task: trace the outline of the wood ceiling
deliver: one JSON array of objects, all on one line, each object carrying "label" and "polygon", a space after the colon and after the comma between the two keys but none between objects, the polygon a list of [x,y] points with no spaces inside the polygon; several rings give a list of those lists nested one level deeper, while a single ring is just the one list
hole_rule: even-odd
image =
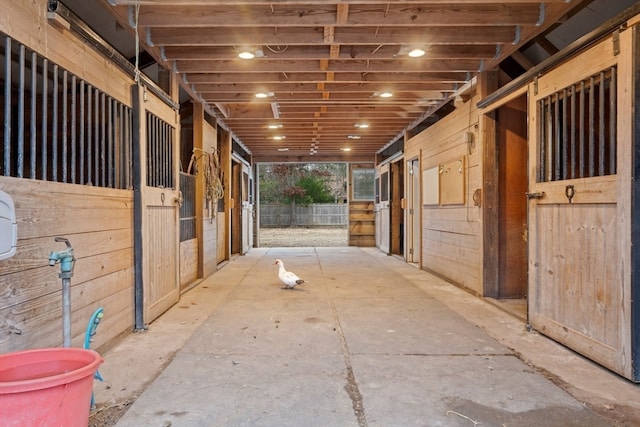
[{"label": "wood ceiling", "polygon": [[[278,161],[373,160],[375,153],[420,123],[453,96],[481,70],[490,70],[584,2],[560,0],[537,2],[518,0],[460,0],[456,3],[442,0],[297,1],[293,0],[252,1],[246,0],[104,0],[122,25],[131,29],[138,25],[141,46],[166,68],[176,71],[185,90],[196,99],[201,99],[251,153],[255,161]],[[242,59],[237,56],[246,47],[259,54],[253,59]],[[425,56],[415,58],[407,55],[411,47],[422,47]],[[269,94],[267,98],[256,98],[258,92]],[[387,91],[394,95],[388,98],[378,96]],[[368,128],[356,127],[361,123],[369,124]],[[282,126],[269,130],[271,124]],[[286,139],[273,139],[279,135]]]}]

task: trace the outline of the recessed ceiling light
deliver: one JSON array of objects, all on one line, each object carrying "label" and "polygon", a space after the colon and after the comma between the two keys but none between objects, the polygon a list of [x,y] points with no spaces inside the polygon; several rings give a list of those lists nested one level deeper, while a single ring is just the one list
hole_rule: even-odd
[{"label": "recessed ceiling light", "polygon": [[281,124],[269,124],[267,127],[270,129],[279,129],[283,127],[283,125]]},{"label": "recessed ceiling light", "polygon": [[351,151],[351,148],[347,147],[343,147],[342,149],[341,147],[341,151],[347,152]]},{"label": "recessed ceiling light", "polygon": [[290,151],[289,150],[289,148],[285,148],[287,147],[283,148],[278,148],[277,151],[282,152]]},{"label": "recessed ceiling light", "polygon": [[369,124],[365,123],[355,123],[354,126],[355,128],[359,128],[363,129],[364,128],[368,128],[369,126]]},{"label": "recessed ceiling light", "polygon": [[262,48],[263,47],[244,46],[246,47],[242,47],[242,49],[237,56],[243,59],[252,59],[258,57],[263,57],[264,55]]},{"label": "recessed ceiling light", "polygon": [[255,94],[255,96],[258,98],[267,98],[269,95],[269,93],[264,92],[260,92]]},{"label": "recessed ceiling light", "polygon": [[352,135],[347,135],[347,138],[350,139],[361,139],[361,136],[359,135],[355,135],[356,134]]},{"label": "recessed ceiling light", "polygon": [[419,48],[413,48],[408,54],[408,56],[413,57],[420,57],[424,55],[425,53],[425,51],[423,49]]},{"label": "recessed ceiling light", "polygon": [[379,97],[384,98],[388,98],[393,96],[394,95],[390,92],[381,92],[379,95]]},{"label": "recessed ceiling light", "polygon": [[286,136],[282,135],[277,135],[272,138],[275,140],[282,140],[286,139]]}]

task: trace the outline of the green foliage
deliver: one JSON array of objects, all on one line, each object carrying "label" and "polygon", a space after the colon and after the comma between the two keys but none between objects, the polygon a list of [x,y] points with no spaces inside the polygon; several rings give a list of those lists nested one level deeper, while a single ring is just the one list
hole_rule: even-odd
[{"label": "green foliage", "polygon": [[310,174],[299,179],[296,184],[304,189],[307,197],[311,200],[311,203],[334,203],[334,198],[322,177]]},{"label": "green foliage", "polygon": [[259,166],[260,202],[267,203],[278,203],[289,204],[294,203],[304,205],[312,203],[333,203],[346,199],[346,164],[342,163],[328,164],[264,164]]}]

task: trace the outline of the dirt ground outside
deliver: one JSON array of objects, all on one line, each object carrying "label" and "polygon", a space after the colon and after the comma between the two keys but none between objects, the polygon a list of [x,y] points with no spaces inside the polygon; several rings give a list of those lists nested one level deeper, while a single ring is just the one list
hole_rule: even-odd
[{"label": "dirt ground outside", "polygon": [[329,228],[314,228],[289,227],[285,228],[259,228],[259,247],[341,247],[348,246],[348,231],[346,227],[337,228],[333,227]]}]

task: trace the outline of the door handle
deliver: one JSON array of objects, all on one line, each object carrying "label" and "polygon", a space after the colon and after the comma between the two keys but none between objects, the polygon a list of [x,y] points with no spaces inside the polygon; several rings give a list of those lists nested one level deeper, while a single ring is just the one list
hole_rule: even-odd
[{"label": "door handle", "polygon": [[525,195],[528,200],[535,199],[541,199],[545,196],[545,192],[535,192],[529,193],[531,192],[525,192]]},{"label": "door handle", "polygon": [[575,194],[575,189],[573,185],[567,185],[565,188],[565,195],[567,198],[569,203],[571,204],[572,202],[572,200]]}]

